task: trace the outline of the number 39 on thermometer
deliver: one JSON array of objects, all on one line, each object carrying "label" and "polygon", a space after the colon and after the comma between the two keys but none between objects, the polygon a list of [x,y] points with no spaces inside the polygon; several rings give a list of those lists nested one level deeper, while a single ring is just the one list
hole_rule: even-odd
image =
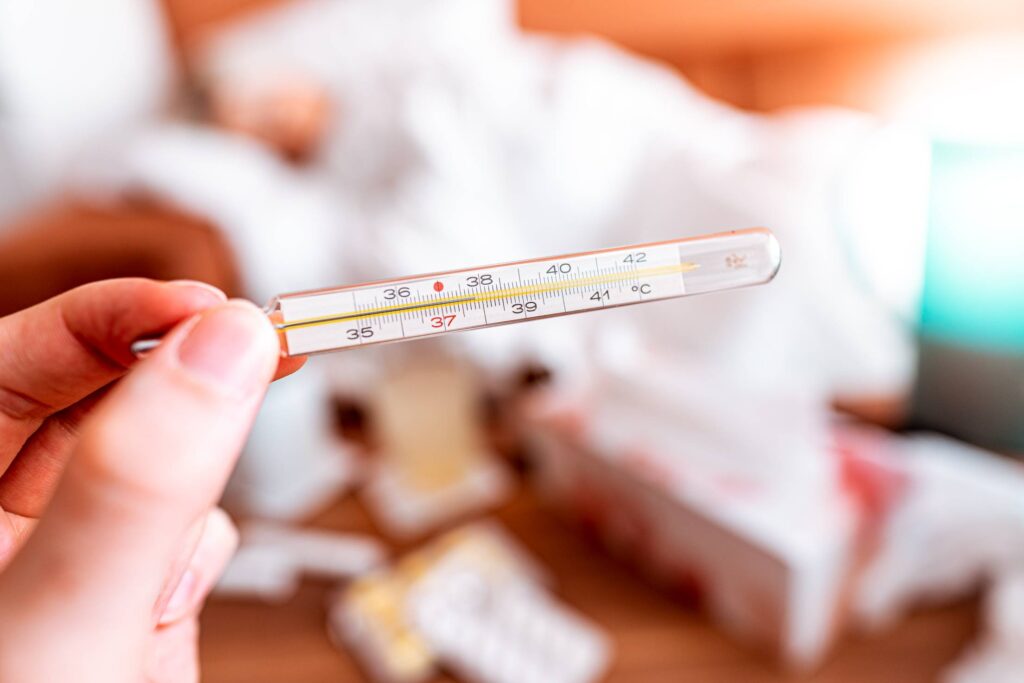
[{"label": "number 39 on thermometer", "polygon": [[301,355],[408,339],[647,302],[766,283],[774,277],[780,265],[779,245],[769,230],[758,228],[712,235],[438,273],[351,286],[281,295],[273,300],[267,309],[282,338],[282,350],[288,355]]}]

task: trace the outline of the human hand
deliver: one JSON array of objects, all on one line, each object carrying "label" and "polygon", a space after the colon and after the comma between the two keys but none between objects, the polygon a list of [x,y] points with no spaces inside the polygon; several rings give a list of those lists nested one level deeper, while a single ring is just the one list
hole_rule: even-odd
[{"label": "human hand", "polygon": [[[235,530],[216,504],[270,380],[298,369],[302,359],[279,360],[278,341],[265,316],[249,303],[225,301],[220,291],[194,283],[160,283],[143,280],[114,280],[86,286],[0,320],[0,569],[0,614],[0,682],[195,681],[197,613],[235,546]],[[132,340],[168,331],[160,348],[138,363],[128,350]]]}]

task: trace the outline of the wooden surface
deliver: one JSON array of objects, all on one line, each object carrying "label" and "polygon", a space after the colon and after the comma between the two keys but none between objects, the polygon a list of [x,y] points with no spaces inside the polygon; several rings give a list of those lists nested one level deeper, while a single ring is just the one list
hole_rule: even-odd
[{"label": "wooden surface", "polygon": [[[773,683],[785,681],[813,681],[817,683],[921,683],[935,681],[939,673],[975,635],[978,615],[973,603],[916,615],[889,632],[869,637],[847,637],[820,671],[804,677],[782,674],[765,659],[742,648],[713,628],[705,618],[670,600],[629,573],[540,506],[529,494],[523,494],[498,514],[506,526],[555,576],[558,595],[594,620],[611,634],[616,651],[608,681],[639,683],[698,681],[705,683]],[[235,600],[212,600],[202,620],[202,663],[205,683],[339,683],[365,680],[349,653],[335,649],[326,638],[324,603],[331,590],[330,585],[307,582],[292,602],[276,607]],[[316,526],[351,531],[372,531],[372,523],[359,504],[350,498],[315,521]]]}]

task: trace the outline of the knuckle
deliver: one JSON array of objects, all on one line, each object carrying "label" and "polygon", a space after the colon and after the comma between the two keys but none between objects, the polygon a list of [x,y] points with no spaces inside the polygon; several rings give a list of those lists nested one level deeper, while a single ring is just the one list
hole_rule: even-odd
[{"label": "knuckle", "polygon": [[73,463],[76,473],[88,487],[101,492],[106,496],[116,495],[126,502],[138,501],[153,502],[166,496],[166,482],[162,481],[153,466],[146,467],[146,451],[133,439],[125,437],[125,430],[120,430],[114,422],[93,423],[83,434],[78,452]]},{"label": "knuckle", "polygon": [[0,386],[0,416],[4,416],[15,422],[30,421],[36,421],[44,419],[54,411],[53,407],[26,394],[7,387]]}]

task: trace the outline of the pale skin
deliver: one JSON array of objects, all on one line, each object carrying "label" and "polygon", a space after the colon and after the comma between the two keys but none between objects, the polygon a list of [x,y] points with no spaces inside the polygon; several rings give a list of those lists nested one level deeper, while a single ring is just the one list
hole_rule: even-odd
[{"label": "pale skin", "polygon": [[[263,313],[247,302],[227,301],[220,291],[194,282],[163,283],[138,279],[105,281],[82,287],[0,320],[0,681],[30,683],[55,681],[180,683],[198,680],[196,643],[198,611],[236,546],[237,532],[217,503],[270,381],[299,369],[303,359],[281,359],[276,335]],[[166,331],[163,345],[144,360],[137,361],[128,350],[131,340]]]}]

